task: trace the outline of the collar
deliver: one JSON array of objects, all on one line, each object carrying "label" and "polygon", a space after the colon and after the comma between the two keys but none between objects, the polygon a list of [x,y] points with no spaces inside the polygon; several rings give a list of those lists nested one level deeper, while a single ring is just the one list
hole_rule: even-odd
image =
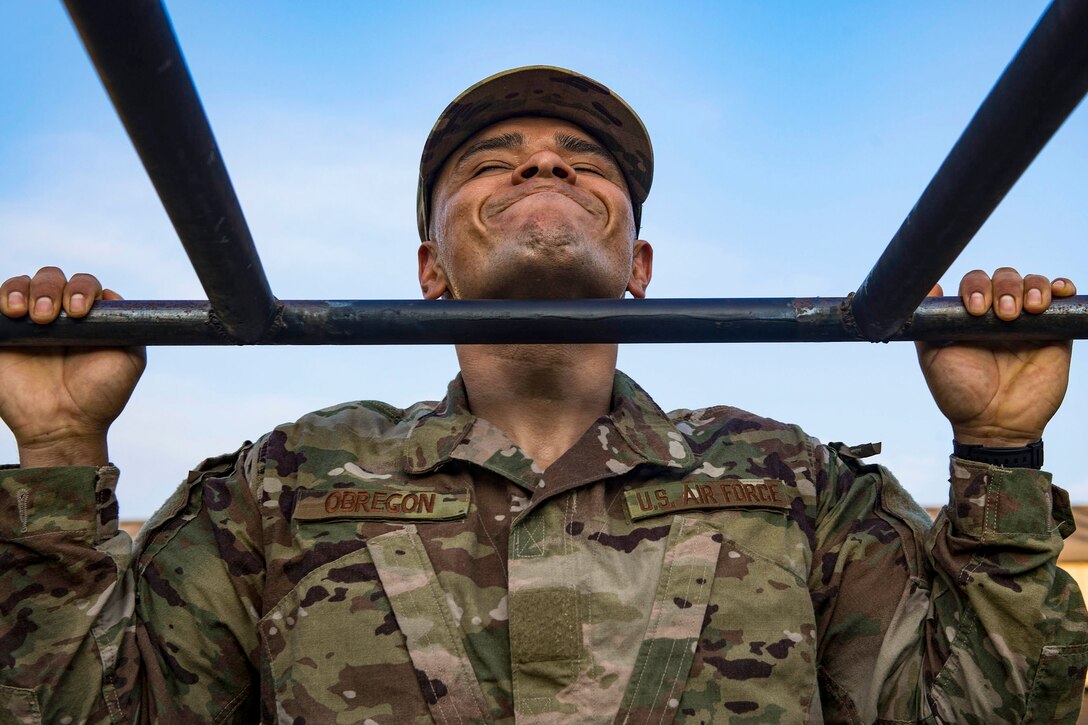
[{"label": "collar", "polygon": [[614,378],[612,397],[612,409],[609,417],[619,433],[632,449],[647,462],[654,465],[678,468],[687,468],[694,464],[694,456],[685,437],[668,416],[636,382],[618,370]]},{"label": "collar", "polygon": [[410,430],[404,445],[403,467],[407,473],[420,474],[432,471],[450,460],[452,452],[461,442],[475,423],[476,417],[468,410],[467,395],[462,378],[459,373],[448,385],[446,397],[430,412],[420,417]]},{"label": "collar", "polygon": [[[476,417],[469,410],[463,379],[460,374],[448,385],[447,395],[433,410],[420,418],[409,432],[404,449],[404,469],[413,475],[431,472],[453,459],[467,460],[493,470],[523,485],[531,486],[531,480],[542,473],[506,435],[486,421]],[[621,371],[616,371],[613,383],[611,411],[607,417],[599,419],[574,446],[572,453],[584,445],[603,446],[607,430],[614,430],[620,440],[608,445],[611,454],[606,465],[612,474],[624,473],[641,463],[685,469],[694,465],[694,457],[685,437],[645,391]]]}]

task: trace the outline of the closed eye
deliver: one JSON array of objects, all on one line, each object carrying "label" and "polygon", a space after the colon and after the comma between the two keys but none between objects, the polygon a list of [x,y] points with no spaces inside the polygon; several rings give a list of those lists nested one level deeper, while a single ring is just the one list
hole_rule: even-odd
[{"label": "closed eye", "polygon": [[476,177],[494,171],[504,171],[508,170],[508,167],[495,163],[490,164],[485,164],[475,169],[472,174],[472,177]]}]

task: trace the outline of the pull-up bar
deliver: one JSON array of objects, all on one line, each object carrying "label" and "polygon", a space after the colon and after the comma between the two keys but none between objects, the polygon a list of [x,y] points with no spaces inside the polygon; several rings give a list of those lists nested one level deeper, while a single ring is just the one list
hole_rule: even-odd
[{"label": "pull-up bar", "polygon": [[[277,333],[254,344],[292,345],[553,343],[806,342],[865,341],[843,318],[844,298],[777,299],[548,300],[434,301],[284,301]],[[71,345],[118,346],[138,343],[153,345],[237,345],[206,322],[211,312],[208,302],[99,302],[94,313],[81,321],[63,317],[50,325],[38,325],[26,320],[0,322],[0,344],[19,346]],[[1088,295],[1054,301],[1050,309],[1038,316],[1026,315],[1013,322],[1002,322],[991,314],[979,319],[970,317],[957,297],[926,300],[907,325],[892,340],[980,340],[999,336],[1007,340],[1088,338]]]},{"label": "pull-up bar", "polygon": [[1057,301],[1048,312],[1006,323],[992,317],[970,318],[955,298],[921,301],[1088,90],[1088,0],[1054,0],[1012,60],[863,284],[852,298],[435,302],[405,301],[307,301],[278,303],[273,299],[236,197],[166,13],[159,0],[107,3],[96,0],[65,0],[68,10],[202,282],[210,302],[103,302],[84,320],[61,319],[48,327],[0,317],[0,345],[412,344],[417,343],[584,342],[693,342],[1006,339],[1088,339],[1088,296]]}]

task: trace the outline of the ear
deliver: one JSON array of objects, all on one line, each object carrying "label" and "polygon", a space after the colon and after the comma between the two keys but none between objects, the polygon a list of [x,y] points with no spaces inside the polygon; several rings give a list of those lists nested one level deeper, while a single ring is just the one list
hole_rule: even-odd
[{"label": "ear", "polygon": [[633,249],[632,270],[626,289],[634,297],[640,299],[645,297],[647,288],[652,276],[653,251],[652,247],[646,240],[635,240]]},{"label": "ear", "polygon": [[433,300],[441,298],[448,291],[448,284],[444,270],[440,264],[438,250],[436,243],[432,241],[423,241],[418,249],[419,281],[424,299]]}]

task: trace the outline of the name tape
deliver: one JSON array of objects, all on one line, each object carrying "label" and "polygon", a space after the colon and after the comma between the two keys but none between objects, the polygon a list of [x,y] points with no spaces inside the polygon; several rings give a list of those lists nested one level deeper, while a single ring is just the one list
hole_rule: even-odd
[{"label": "name tape", "polygon": [[441,521],[465,518],[469,510],[470,496],[467,491],[443,492],[375,487],[302,492],[301,497],[296,504],[293,518],[297,520],[322,520],[339,518],[368,519],[430,520]]},{"label": "name tape", "polygon": [[790,498],[782,481],[777,479],[728,479],[716,481],[673,482],[628,491],[624,493],[627,510],[631,522],[669,512],[677,512],[686,510],[740,508],[789,510]]}]

